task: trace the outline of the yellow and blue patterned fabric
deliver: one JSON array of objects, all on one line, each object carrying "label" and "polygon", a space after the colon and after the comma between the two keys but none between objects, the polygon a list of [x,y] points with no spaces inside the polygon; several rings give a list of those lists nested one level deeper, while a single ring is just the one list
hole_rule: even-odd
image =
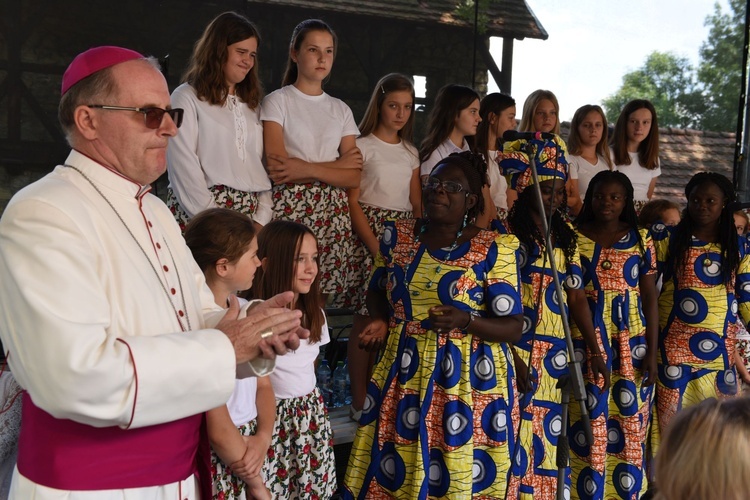
[{"label": "yellow and blue patterned fabric", "polygon": [[522,308],[519,286],[518,241],[515,237],[482,230],[470,240],[453,249],[429,250],[414,237],[414,219],[386,222],[371,281],[371,290],[386,293],[390,309],[389,334],[383,355],[374,370],[347,469],[344,497],[352,499],[505,498],[519,412],[510,346],[506,343],[485,341],[459,328],[438,334],[430,328],[428,309],[443,303],[487,318],[521,314]]},{"label": "yellow and blue patterned fabric", "polygon": [[528,140],[523,139],[504,143],[502,151],[498,151],[497,160],[501,173],[505,176],[509,186],[520,194],[523,190],[534,182],[531,166],[532,161],[536,166],[539,182],[556,179],[566,182],[568,174],[567,147],[563,139],[556,135],[553,140],[534,139]]}]

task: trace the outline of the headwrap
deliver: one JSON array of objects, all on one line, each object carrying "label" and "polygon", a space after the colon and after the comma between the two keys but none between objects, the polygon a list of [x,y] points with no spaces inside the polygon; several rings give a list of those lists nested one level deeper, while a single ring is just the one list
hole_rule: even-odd
[{"label": "headwrap", "polygon": [[129,49],[113,46],[100,46],[88,50],[75,57],[66,70],[62,78],[61,95],[63,95],[75,84],[97,72],[120,63],[136,59],[144,59],[143,55],[135,51]]},{"label": "headwrap", "polygon": [[496,159],[501,172],[506,178],[509,186],[520,194],[523,190],[534,182],[530,163],[530,159],[535,162],[539,182],[555,179],[559,179],[564,183],[567,179],[568,172],[567,147],[564,140],[555,134],[553,140],[536,139],[523,139],[504,143],[502,151],[498,151]]}]

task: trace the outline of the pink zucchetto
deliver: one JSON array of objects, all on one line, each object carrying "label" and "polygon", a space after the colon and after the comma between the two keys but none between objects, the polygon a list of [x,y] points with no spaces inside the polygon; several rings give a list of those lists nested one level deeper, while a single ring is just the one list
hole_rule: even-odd
[{"label": "pink zucchetto", "polygon": [[136,59],[144,59],[143,55],[135,51],[128,49],[115,46],[100,46],[88,50],[75,57],[66,70],[62,78],[61,95],[64,95],[73,85],[99,71],[120,63]]}]

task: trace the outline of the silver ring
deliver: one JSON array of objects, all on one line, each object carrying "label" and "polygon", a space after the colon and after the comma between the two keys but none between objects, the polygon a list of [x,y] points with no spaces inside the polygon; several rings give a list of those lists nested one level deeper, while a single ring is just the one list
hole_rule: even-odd
[{"label": "silver ring", "polygon": [[273,334],[273,333],[272,329],[270,329],[263,331],[260,335],[261,339],[266,339],[272,336]]}]

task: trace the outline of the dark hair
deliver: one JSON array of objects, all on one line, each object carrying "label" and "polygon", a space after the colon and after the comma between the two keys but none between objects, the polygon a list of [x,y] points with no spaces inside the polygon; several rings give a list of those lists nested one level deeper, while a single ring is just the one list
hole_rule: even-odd
[{"label": "dark hair", "polygon": [[664,199],[652,199],[642,207],[639,216],[639,224],[643,227],[649,228],[656,222],[662,220],[663,214],[666,210],[673,209],[680,211],[680,206],[676,203],[670,200]]},{"label": "dark hair", "polygon": [[477,132],[474,141],[476,151],[482,154],[487,158],[490,150],[498,150],[498,144],[488,144],[488,137],[491,125],[490,114],[494,114],[499,117],[502,112],[508,108],[516,105],[515,100],[510,96],[500,93],[490,93],[481,100],[480,107],[480,113],[481,121],[477,128]]},{"label": "dark hair", "polygon": [[[311,229],[300,223],[287,220],[274,220],[267,224],[261,231],[258,237],[258,256],[261,261],[268,259],[256,272],[252,289],[252,297],[266,299],[283,292],[290,290],[294,282],[297,268],[297,259],[305,234],[315,236]],[[297,302],[294,306],[303,312],[303,325],[310,330],[310,342],[315,343],[321,341],[321,333],[324,323],[324,315],[322,310],[324,304],[320,289],[320,271],[314,279],[309,292],[305,294],[299,294]]]},{"label": "dark hair", "polygon": [[483,186],[487,185],[487,165],[483,156],[479,154],[468,151],[464,151],[459,153],[453,153],[439,161],[432,170],[431,173],[441,166],[454,166],[460,169],[466,178],[469,185],[470,193],[477,195],[477,203],[467,211],[468,220],[473,222],[479,215],[484,212],[484,201],[482,193]]},{"label": "dark hair", "polygon": [[[199,99],[203,100],[213,105],[223,105],[229,93],[224,72],[224,66],[228,58],[228,46],[252,38],[256,38],[259,46],[261,39],[257,27],[245,17],[235,12],[224,12],[211,21],[205,29],[201,37],[195,44],[189,65],[183,76],[183,81],[188,83],[194,88]],[[238,83],[235,88],[236,95],[251,109],[257,108],[262,97],[262,85],[258,76],[258,64],[256,55],[256,61],[242,82]]]},{"label": "dark hair", "polygon": [[213,208],[202,211],[189,221],[185,229],[184,238],[196,262],[204,274],[214,272],[213,268],[218,260],[226,258],[230,263],[237,262],[247,250],[256,234],[254,223],[248,216],[227,208]]},{"label": "dark hair", "polygon": [[[705,184],[713,184],[721,190],[726,200],[719,219],[719,243],[721,247],[722,264],[721,268],[722,278],[725,285],[731,286],[739,266],[739,249],[738,236],[734,224],[732,203],[736,200],[736,195],[731,181],[721,174],[710,172],[699,172],[692,177],[685,188],[685,195],[689,202],[690,193],[696,188]],[[670,270],[674,276],[690,263],[686,260],[692,241],[694,225],[689,208],[684,213],[684,217],[675,227],[670,238],[669,249],[669,256],[672,257]]]},{"label": "dark hair", "polygon": [[374,89],[364,115],[358,127],[362,137],[372,134],[378,126],[380,119],[380,111],[384,101],[389,93],[399,91],[406,91],[410,92],[412,99],[412,108],[411,113],[406,123],[398,132],[398,136],[409,143],[413,142],[413,129],[416,112],[413,105],[415,100],[415,93],[412,81],[409,77],[396,73],[391,73],[382,77],[377,83]]},{"label": "dark hair", "polygon": [[435,99],[434,104],[429,116],[427,128],[428,132],[421,144],[420,151],[420,162],[424,162],[437,148],[441,144],[449,137],[455,126],[455,121],[463,110],[469,107],[475,100],[479,100],[479,96],[475,90],[465,86],[453,84],[449,84],[440,89]]},{"label": "dark hair", "polygon": [[589,113],[596,112],[601,116],[603,127],[602,136],[596,146],[596,154],[604,158],[608,168],[612,169],[612,161],[609,148],[608,139],[608,125],[605,113],[599,105],[585,105],[577,109],[571,122],[567,141],[568,151],[569,155],[580,155],[582,151],[579,127]]},{"label": "dark hair", "polygon": [[630,165],[631,161],[628,148],[627,126],[630,115],[634,112],[641,109],[645,109],[649,110],[652,116],[651,128],[648,135],[638,146],[639,162],[641,167],[651,170],[658,168],[659,144],[659,134],[658,121],[656,111],[653,105],[650,101],[642,99],[636,99],[627,103],[620,114],[614,128],[612,149],[613,149],[615,165]]},{"label": "dark hair", "polygon": [[334,60],[338,44],[337,37],[335,33],[328,24],[321,20],[317,19],[309,19],[301,22],[294,28],[290,42],[287,63],[284,75],[282,81],[282,86],[286,86],[295,83],[298,77],[298,69],[297,64],[291,59],[291,51],[298,52],[307,34],[313,31],[324,31],[329,33],[333,37],[334,51]]},{"label": "dark hair", "polygon": [[630,229],[635,230],[640,251],[642,255],[644,252],[643,242],[639,230],[638,217],[634,205],[634,190],[631,182],[627,176],[621,172],[605,170],[597,173],[591,180],[586,191],[582,209],[575,221],[575,225],[579,227],[584,224],[595,223],[597,218],[592,206],[594,193],[597,187],[606,184],[619,184],[624,190],[626,195],[625,204],[618,220],[626,223]]},{"label": "dark hair", "polygon": [[[507,220],[511,231],[530,251],[536,243],[541,249],[545,248],[545,239],[539,228],[530,215],[530,212],[540,213],[541,217],[545,216],[542,208],[538,206],[534,189],[530,187],[521,192],[509,212]],[[562,248],[568,261],[572,261],[576,257],[577,243],[577,234],[564,218],[559,209],[556,209],[552,215],[551,228],[551,234],[558,248]],[[565,184],[562,180],[556,178],[556,183]],[[561,206],[566,206],[565,199]]]}]

